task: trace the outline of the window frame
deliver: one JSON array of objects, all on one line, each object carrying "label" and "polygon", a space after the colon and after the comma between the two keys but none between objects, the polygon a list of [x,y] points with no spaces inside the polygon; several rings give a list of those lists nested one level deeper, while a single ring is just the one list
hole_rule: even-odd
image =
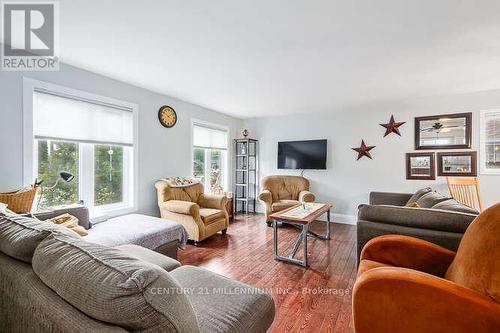
[{"label": "window frame", "polygon": [[[198,119],[192,118],[191,120],[190,147],[191,151],[190,166],[190,173],[189,177],[193,177],[193,171],[194,151],[196,148],[200,148],[205,150],[205,159],[207,159],[208,152],[208,148],[204,147],[196,147],[195,148],[193,140],[194,134],[194,127],[199,126],[204,127],[210,129],[222,131],[226,132],[227,136],[226,143],[226,155],[223,161],[224,166],[226,170],[223,173],[223,192],[229,192],[231,188],[231,174],[230,176],[231,168],[231,161],[232,163],[231,154],[231,134],[230,127]],[[204,192],[208,195],[210,192],[205,183],[206,183],[208,179],[207,175],[205,175]],[[205,162],[205,174],[208,169],[208,167]],[[225,150],[223,149],[213,149],[216,150]]]},{"label": "window frame", "polygon": [[479,160],[480,166],[480,174],[491,175],[500,175],[500,169],[488,169],[485,167],[486,157],[486,115],[489,113],[500,113],[500,109],[489,109],[480,111],[480,124],[479,128],[480,136],[480,156]]},{"label": "window frame", "polygon": [[[29,186],[35,178],[38,172],[37,167],[33,119],[33,98],[35,91],[47,92],[63,97],[105,104],[131,110],[133,114],[133,145],[130,149],[126,149],[129,161],[127,165],[132,167],[132,172],[128,171],[129,177],[124,177],[123,189],[129,188],[123,193],[124,201],[120,203],[100,206],[94,206],[94,188],[87,187],[83,188],[83,179],[93,178],[94,168],[93,144],[77,142],[79,146],[79,171],[80,175],[79,192],[79,197],[90,210],[90,216],[93,222],[98,222],[108,218],[130,213],[137,211],[138,189],[138,158],[139,154],[138,125],[139,108],[137,104],[91,93],[29,78],[23,77],[23,182],[25,186]],[[62,139],[60,141],[71,142],[73,141]]]}]

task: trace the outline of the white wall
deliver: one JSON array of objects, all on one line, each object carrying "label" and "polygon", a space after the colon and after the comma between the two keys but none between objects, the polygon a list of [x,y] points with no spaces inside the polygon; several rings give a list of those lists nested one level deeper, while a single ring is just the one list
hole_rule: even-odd
[{"label": "white wall", "polygon": [[[259,165],[261,177],[274,174],[300,174],[298,170],[277,170],[277,142],[289,140],[328,139],[328,171],[306,171],[304,176],[311,180],[312,189],[317,195],[319,201],[331,202],[334,206],[334,213],[355,216],[359,204],[367,202],[369,191],[388,191],[411,192],[419,188],[429,185],[441,192],[448,193],[444,177],[437,177],[437,181],[424,181],[406,180],[405,161],[405,153],[414,151],[414,117],[429,115],[463,112],[473,112],[473,136],[472,140],[473,150],[479,151],[479,110],[496,108],[500,108],[500,91],[495,91],[449,96],[433,97],[393,102],[376,103],[363,108],[340,110],[334,113],[319,113],[249,119],[245,123],[252,137],[259,139],[260,155]],[[486,206],[500,201],[500,176],[480,175],[482,191]],[[392,134],[383,139],[385,129],[378,124],[388,122],[392,113],[397,121],[407,121],[400,129],[402,137]],[[364,158],[356,162],[357,153],[350,148],[360,146],[362,138],[367,144],[377,146],[371,152],[373,160]],[[342,215],[335,218],[342,221]]]},{"label": "white wall", "polygon": [[[191,149],[190,145],[191,125],[191,118],[198,119],[230,127],[231,139],[238,135],[242,126],[242,121],[177,99],[155,93],[96,74],[66,65],[61,65],[61,70],[57,72],[0,72],[0,192],[16,189],[23,186],[23,173],[22,128],[22,110],[23,76],[134,103],[139,105],[139,191],[138,206],[139,212],[154,215],[158,214],[154,184],[157,179],[167,176],[189,176],[191,172]],[[159,124],[157,114],[159,107],[166,104],[171,106],[177,111],[178,121],[174,128],[166,129]]]}]

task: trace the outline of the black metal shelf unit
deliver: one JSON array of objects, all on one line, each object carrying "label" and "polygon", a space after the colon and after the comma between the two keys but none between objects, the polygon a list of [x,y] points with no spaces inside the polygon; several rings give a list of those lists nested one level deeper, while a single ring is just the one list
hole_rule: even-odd
[{"label": "black metal shelf unit", "polygon": [[235,156],[236,160],[235,175],[235,189],[234,193],[235,197],[234,204],[234,210],[235,214],[240,213],[256,213],[257,175],[258,153],[258,140],[246,138],[248,139],[235,139]]}]

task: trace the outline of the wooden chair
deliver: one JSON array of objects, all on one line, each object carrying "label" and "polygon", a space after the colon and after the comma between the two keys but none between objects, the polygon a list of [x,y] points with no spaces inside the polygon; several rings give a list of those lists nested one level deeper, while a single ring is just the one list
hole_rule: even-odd
[{"label": "wooden chair", "polygon": [[447,182],[450,194],[454,199],[465,205],[478,209],[479,211],[483,211],[483,205],[481,196],[480,192],[479,179],[476,177],[469,178],[457,177],[458,178],[447,177]]}]

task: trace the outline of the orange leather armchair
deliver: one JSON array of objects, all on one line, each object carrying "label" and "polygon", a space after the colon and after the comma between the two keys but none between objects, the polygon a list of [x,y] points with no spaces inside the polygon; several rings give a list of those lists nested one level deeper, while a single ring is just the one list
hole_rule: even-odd
[{"label": "orange leather armchair", "polygon": [[353,315],[355,331],[359,333],[400,332],[500,332],[500,203],[482,212],[468,228],[456,253],[429,242],[406,236],[387,235],[375,238],[368,242],[361,253],[361,259],[353,294]]}]

